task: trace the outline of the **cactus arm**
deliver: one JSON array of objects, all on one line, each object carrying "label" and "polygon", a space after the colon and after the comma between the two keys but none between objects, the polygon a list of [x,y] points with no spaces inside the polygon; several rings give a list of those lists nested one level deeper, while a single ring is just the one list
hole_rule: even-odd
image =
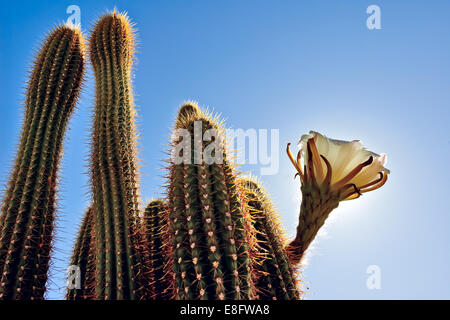
[{"label": "cactus arm", "polygon": [[[176,293],[178,299],[249,299],[252,295],[250,283],[250,260],[248,242],[249,237],[241,210],[241,204],[237,192],[234,172],[226,159],[226,152],[224,152],[224,162],[219,164],[194,161],[197,156],[195,147],[190,150],[189,158],[195,163],[187,164],[170,163],[169,198],[169,208],[170,226],[173,249],[173,261],[175,281],[174,285]],[[215,129],[219,136],[215,138],[223,141],[222,131],[216,119],[204,113],[193,102],[181,106],[177,119],[175,129],[187,129],[190,133],[192,145],[198,144],[205,150],[209,143],[203,142],[203,137],[197,137],[195,125],[201,125],[202,134],[209,129]]]},{"label": "cactus arm", "polygon": [[[44,220],[40,240],[37,263],[36,262],[37,273],[33,287],[33,296],[39,296],[43,294],[47,277],[48,259],[50,259],[50,255],[52,248],[52,236],[54,228],[54,221],[55,219],[54,214],[49,214]],[[61,145],[63,140],[65,131],[59,128],[55,130],[57,134],[56,143],[53,150],[49,150],[49,154],[53,156],[52,161],[58,161],[58,152],[62,147]],[[51,213],[56,203],[56,188],[51,188],[49,192],[47,208],[47,212]],[[72,87],[68,86],[70,93],[68,99],[65,103],[68,105],[74,104],[79,94],[79,88],[73,85]],[[74,84],[78,84],[82,82],[83,70],[83,64],[79,62],[78,69],[73,73],[73,77],[71,80]],[[54,170],[49,179],[49,183],[56,186],[57,182],[57,171]]]},{"label": "cactus arm", "polygon": [[181,165],[176,165],[171,168],[171,180],[169,194],[169,199],[170,207],[169,212],[170,226],[170,230],[172,234],[171,240],[173,248],[173,268],[176,291],[175,293],[177,299],[190,299],[189,290],[189,279],[186,279],[186,275],[188,256],[186,249],[184,245],[187,241],[187,236],[188,232],[184,221],[182,213],[185,207],[183,187],[183,169]]},{"label": "cactus arm", "polygon": [[[109,194],[107,169],[108,165],[104,152],[104,146],[106,146],[106,125],[104,120],[106,117],[101,110],[96,109],[94,117],[94,131],[92,135],[92,163],[91,167],[92,173],[92,177],[102,177],[102,179],[96,183],[92,182],[94,205],[96,213],[94,217],[95,221],[94,225],[95,231],[94,235],[96,248],[95,253],[96,275],[96,280],[95,293],[97,297],[112,296],[111,290],[113,288],[111,276],[115,273],[112,269],[106,270],[106,261],[113,261],[114,248],[109,246],[114,243],[111,233],[106,231],[111,229],[113,224],[111,217],[104,214],[110,211],[107,195]],[[100,50],[101,44],[101,38],[97,37],[94,42],[92,39],[90,43],[91,57],[91,61],[94,71],[98,78],[103,79],[106,75],[104,59]],[[103,105],[103,96],[106,91],[103,81],[96,81],[96,104]],[[105,283],[110,283],[106,289]],[[113,264],[108,264],[111,268]],[[98,52],[97,55],[92,53]]]},{"label": "cactus arm", "polygon": [[[287,292],[285,280],[290,281],[287,279],[283,278],[280,268],[283,262],[277,255],[274,249],[272,240],[270,237],[275,235],[269,233],[266,219],[262,214],[264,209],[260,208],[259,217],[257,216],[254,223],[255,229],[262,231],[257,236],[261,250],[263,253],[262,261],[261,276],[257,284],[258,289],[260,293],[259,296],[260,299],[266,299],[289,300],[289,296]],[[259,215],[256,212],[255,215]]]},{"label": "cactus arm", "polygon": [[[86,217],[84,217],[78,234],[73,252],[73,255],[71,261],[71,265],[79,266],[81,271],[80,260],[80,254],[82,250],[83,240],[86,234],[86,230],[88,226]],[[67,297],[70,300],[75,300],[79,293],[77,289],[70,289],[72,290],[68,290]]]},{"label": "cactus arm", "polygon": [[[283,238],[280,234],[279,228],[274,221],[275,217],[265,216],[262,220],[264,230],[266,230],[268,245],[273,249],[273,259],[272,263],[268,263],[268,268],[275,269],[275,274],[278,276],[273,285],[276,289],[281,289],[281,292],[277,292],[278,296],[284,299],[299,299],[299,293],[296,282],[296,276],[292,265],[291,265],[284,247]],[[279,286],[277,283],[279,279]]]},{"label": "cactus arm", "polygon": [[[26,95],[24,124],[23,124],[18,153],[16,157],[16,164],[13,169],[10,180],[10,187],[12,182],[23,181],[17,179],[26,177],[18,175],[23,168],[19,165],[23,160],[24,154],[26,150],[25,146],[27,145],[29,139],[34,133],[29,131],[35,128],[31,125],[34,118],[36,95],[38,94],[38,90],[32,90],[28,89]],[[34,65],[28,84],[29,88],[37,88],[40,81],[44,64],[49,67],[50,60],[49,57],[52,52],[49,48],[55,46],[54,38],[58,36],[60,40],[60,33],[50,33],[47,40],[44,43],[41,50],[36,57]],[[2,207],[7,208],[11,202],[11,200],[15,194],[14,192],[15,188],[9,187],[2,202]],[[0,216],[2,222],[4,219],[5,215]]]},{"label": "cactus arm", "polygon": [[274,209],[269,196],[259,182],[251,178],[241,178],[239,184],[244,200],[246,204],[245,208],[250,211],[250,214],[253,219],[253,227],[255,228],[259,254],[253,262],[253,275],[258,297],[258,299],[265,300],[293,300],[300,298],[300,293],[297,287],[297,276],[294,268],[291,264],[285,249],[285,236],[280,224],[278,214]]},{"label": "cactus arm", "polygon": [[96,296],[100,299],[138,299],[142,298],[143,280],[141,246],[142,240],[140,236],[137,223],[139,208],[136,156],[136,143],[134,123],[135,114],[131,86],[131,71],[134,48],[133,30],[126,16],[113,12],[102,17],[94,28],[91,38],[91,57],[96,79],[96,103],[94,121],[92,167],[93,198],[96,211],[95,226],[96,257]]},{"label": "cactus arm", "polygon": [[59,162],[66,125],[75,105],[80,89],[84,66],[82,35],[79,31],[66,25],[55,29],[47,38],[36,60],[27,91],[25,115],[20,143],[15,166],[3,202],[2,211],[3,221],[0,236],[0,270],[2,275],[0,283],[0,299],[42,299],[45,292],[45,284],[51,246],[51,233],[53,224],[55,207],[56,174],[58,170]]},{"label": "cactus arm", "polygon": [[92,270],[92,244],[93,210],[91,205],[86,211],[82,221],[75,245],[71,261],[71,264],[79,267],[81,274],[81,289],[69,289],[66,296],[68,300],[86,300],[92,298],[93,294],[91,288],[92,274],[94,270]]},{"label": "cactus arm", "polygon": [[168,257],[170,254],[167,250],[167,224],[166,217],[167,205],[160,199],[150,201],[144,212],[144,233],[146,237],[149,255],[148,270],[149,275],[148,277],[149,281],[148,285],[150,288],[150,298],[156,300],[162,300],[171,298],[172,280],[167,269],[168,265]]},{"label": "cactus arm", "polygon": [[[114,173],[120,172],[120,157],[127,158],[127,151],[121,154],[120,150],[114,148],[117,146],[123,146],[128,147],[126,142],[121,144],[121,136],[129,129],[126,122],[122,123],[120,117],[123,117],[123,113],[127,105],[123,104],[121,97],[123,93],[123,84],[120,80],[122,67],[129,68],[129,63],[117,60],[115,56],[116,51],[120,50],[120,39],[116,42],[116,31],[120,34],[122,27],[118,20],[114,19],[108,19],[103,30],[103,46],[102,51],[105,55],[106,67],[106,79],[101,79],[107,83],[107,100],[106,109],[106,125],[109,131],[108,134],[110,141],[106,144],[108,153],[112,161],[109,167],[109,173],[111,189],[110,195],[113,208],[121,208],[119,212],[114,212],[112,216],[116,229],[114,233],[115,249],[116,253],[115,258],[115,264],[116,272],[112,273],[117,278],[115,279],[117,294],[117,299],[125,299],[129,293],[132,300],[133,298],[133,289],[130,280],[132,273],[129,257],[131,252],[127,221],[128,216],[127,203],[128,199],[126,199],[128,191],[124,187],[123,175],[119,175],[119,180]],[[114,128],[120,127],[126,130],[115,132]],[[128,173],[125,166],[124,171],[125,175]]]}]

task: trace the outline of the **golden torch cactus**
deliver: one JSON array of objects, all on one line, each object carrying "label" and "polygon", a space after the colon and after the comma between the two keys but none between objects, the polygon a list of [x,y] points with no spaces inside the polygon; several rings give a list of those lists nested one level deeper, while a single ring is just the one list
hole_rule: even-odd
[{"label": "golden torch cactus", "polygon": [[379,155],[365,149],[360,141],[355,140],[350,142],[330,139],[317,132],[312,132],[302,136],[299,145],[300,149],[295,159],[289,148],[290,144],[287,145],[287,153],[301,180],[302,201],[296,238],[288,245],[288,252],[292,263],[299,263],[304,253],[333,209],[337,208],[340,201],[356,199],[364,193],[378,189],[386,183],[389,172],[384,166],[386,159],[386,154]]}]

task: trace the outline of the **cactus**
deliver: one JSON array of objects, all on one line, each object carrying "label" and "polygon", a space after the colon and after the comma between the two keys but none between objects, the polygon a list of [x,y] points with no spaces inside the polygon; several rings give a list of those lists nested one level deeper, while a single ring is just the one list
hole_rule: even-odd
[{"label": "cactus", "polygon": [[80,273],[80,289],[72,289],[67,292],[67,300],[88,300],[93,298],[94,294],[93,289],[95,274],[94,256],[92,238],[94,213],[91,205],[84,215],[76,241],[73,254],[71,261],[71,265],[79,267]]},{"label": "cactus", "polygon": [[[172,258],[175,294],[176,299],[248,299],[252,297],[251,269],[250,262],[251,231],[246,223],[239,198],[234,170],[228,161],[224,145],[222,128],[217,119],[201,111],[195,103],[187,103],[180,108],[176,122],[174,136],[172,140],[172,156],[169,162],[168,208],[170,237],[173,248]],[[216,162],[211,162],[201,155],[203,150],[206,155],[209,149],[211,156],[216,156]],[[214,137],[210,136],[208,142],[208,132],[213,133]],[[205,131],[209,129],[216,130],[216,132]],[[179,157],[184,158],[180,164]],[[178,134],[185,135],[182,139]]]},{"label": "cactus", "polygon": [[90,40],[90,55],[96,79],[96,101],[92,139],[91,180],[93,188],[93,201],[95,216],[96,273],[95,290],[96,299],[128,300],[141,299],[144,285],[141,248],[142,242],[138,227],[139,202],[137,156],[135,124],[135,112],[131,82],[131,71],[135,44],[132,26],[127,17],[114,11],[100,18],[92,32]]},{"label": "cactus", "polygon": [[256,232],[256,236],[258,243],[259,258],[254,260],[253,265],[253,272],[255,285],[257,293],[256,299],[265,300],[292,300],[299,299],[300,295],[297,285],[297,279],[296,270],[290,265],[287,254],[285,250],[285,235],[280,225],[278,215],[274,209],[269,197],[260,183],[254,179],[250,178],[243,178],[239,181],[242,194],[246,203],[246,207],[250,212]]},{"label": "cactus", "polygon": [[148,272],[148,282],[147,286],[150,292],[150,298],[155,300],[170,299],[172,292],[172,280],[170,277],[168,269],[168,261],[167,256],[170,255],[169,249],[165,244],[167,241],[167,221],[165,221],[167,208],[162,200],[151,200],[147,206],[144,213],[144,233],[146,237],[147,244],[147,248],[149,255],[149,261],[147,262]]},{"label": "cactus", "polygon": [[19,147],[14,166],[3,201],[1,210],[2,214],[0,236],[0,299],[43,299],[51,249],[56,197],[57,175],[66,126],[78,98],[84,71],[84,48],[82,33],[73,26],[64,25],[57,27],[47,36],[36,58],[28,83],[25,104],[25,113]]}]

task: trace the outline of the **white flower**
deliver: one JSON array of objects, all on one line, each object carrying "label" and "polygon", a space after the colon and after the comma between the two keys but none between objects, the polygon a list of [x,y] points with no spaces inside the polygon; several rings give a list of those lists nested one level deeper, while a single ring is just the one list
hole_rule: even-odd
[{"label": "white flower", "polygon": [[377,189],[384,185],[387,180],[387,175],[391,172],[384,167],[387,159],[385,154],[379,155],[365,149],[360,141],[355,140],[350,142],[338,140],[330,139],[317,132],[312,131],[302,136],[299,144],[300,150],[297,155],[297,160],[292,156],[288,143],[287,150],[288,156],[296,169],[301,179],[302,184],[311,183],[324,190],[338,193],[341,200],[349,200],[357,198],[363,193]]}]

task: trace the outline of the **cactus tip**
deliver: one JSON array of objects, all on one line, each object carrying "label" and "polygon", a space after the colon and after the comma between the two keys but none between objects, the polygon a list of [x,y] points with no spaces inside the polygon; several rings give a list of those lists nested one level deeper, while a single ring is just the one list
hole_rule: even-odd
[{"label": "cactus tip", "polygon": [[201,111],[198,105],[195,101],[188,101],[184,103],[180,108],[177,115],[177,119],[180,119],[192,116],[201,114]]}]

